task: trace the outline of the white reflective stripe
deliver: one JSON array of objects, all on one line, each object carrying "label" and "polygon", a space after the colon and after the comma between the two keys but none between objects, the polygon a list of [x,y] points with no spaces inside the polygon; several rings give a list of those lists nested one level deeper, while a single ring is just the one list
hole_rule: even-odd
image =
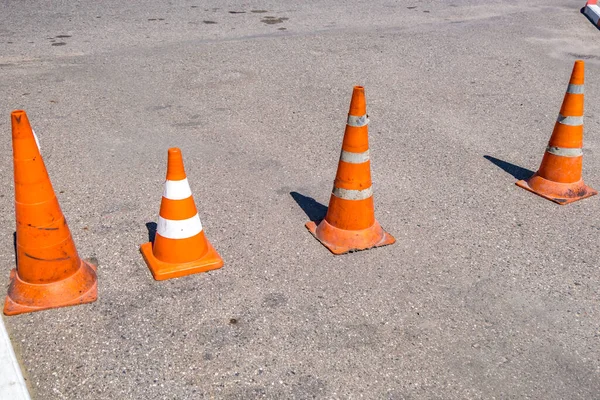
[{"label": "white reflective stripe", "polygon": [[194,217],[183,220],[173,220],[165,219],[159,216],[157,226],[157,233],[164,238],[175,239],[184,239],[192,237],[198,234],[202,231],[202,225],[198,213]]},{"label": "white reflective stripe", "polygon": [[32,132],[37,146],[40,153],[41,155],[41,149],[39,141],[37,136],[34,131],[32,127]]},{"label": "white reflective stripe", "polygon": [[583,152],[581,148],[565,148],[554,146],[547,146],[547,147],[546,151],[549,153],[560,156],[569,157],[578,157],[583,155]]},{"label": "white reflective stripe", "polygon": [[583,84],[579,85],[573,84],[569,84],[566,92],[572,94],[584,94],[584,86]]},{"label": "white reflective stripe", "polygon": [[164,187],[163,197],[172,200],[180,200],[188,198],[192,195],[190,187],[187,178],[176,181],[166,180]]},{"label": "white reflective stripe", "polygon": [[372,187],[362,190],[351,190],[340,188],[334,187],[332,192],[336,197],[347,200],[363,200],[373,196]]},{"label": "white reflective stripe", "polygon": [[360,127],[368,125],[369,122],[368,115],[364,115],[359,117],[358,116],[354,116],[349,114],[348,116],[347,125],[355,127]]},{"label": "white reflective stripe", "polygon": [[574,126],[578,126],[583,125],[583,116],[563,116],[559,114],[557,119],[557,123],[558,122],[565,125]]},{"label": "white reflective stripe", "polygon": [[362,153],[347,152],[347,151],[342,150],[340,157],[340,160],[348,163],[357,164],[363,163],[370,160],[369,150],[366,151]]}]

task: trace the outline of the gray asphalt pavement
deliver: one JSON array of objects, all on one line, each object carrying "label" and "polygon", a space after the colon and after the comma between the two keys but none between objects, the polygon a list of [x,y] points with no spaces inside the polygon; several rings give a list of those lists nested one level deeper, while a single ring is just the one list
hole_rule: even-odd
[{"label": "gray asphalt pavement", "polygon": [[[3,298],[13,263],[14,202],[9,113],[24,108],[41,142],[42,154],[81,257],[98,257],[99,297],[97,303],[4,318],[34,399],[352,399],[590,399],[600,397],[600,197],[561,207],[515,186],[514,182],[537,169],[560,107],[575,59],[586,60],[586,102],[583,175],[587,184],[600,190],[600,33],[579,11],[585,1],[376,0],[369,2],[288,1],[66,2],[42,3],[28,0],[0,2],[0,91],[1,95],[0,142],[0,260]],[[398,240],[393,246],[335,257],[309,234],[303,223],[322,214],[332,187],[353,84],[365,86],[370,120],[371,155],[377,221]],[[180,146],[206,235],[226,262],[221,270],[163,282],[154,282],[138,250],[148,238],[147,223],[157,221],[168,147]]]}]

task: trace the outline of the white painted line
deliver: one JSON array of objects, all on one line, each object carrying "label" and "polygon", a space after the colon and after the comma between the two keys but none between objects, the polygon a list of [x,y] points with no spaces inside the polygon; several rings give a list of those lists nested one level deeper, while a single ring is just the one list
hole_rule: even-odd
[{"label": "white painted line", "polygon": [[30,396],[27,389],[21,370],[15,355],[8,335],[2,317],[0,317],[0,399],[15,400],[30,400]]}]

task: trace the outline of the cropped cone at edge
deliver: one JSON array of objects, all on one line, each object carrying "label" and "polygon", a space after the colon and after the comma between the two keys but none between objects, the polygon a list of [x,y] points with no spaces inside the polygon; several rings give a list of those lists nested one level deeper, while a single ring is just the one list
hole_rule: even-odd
[{"label": "cropped cone at edge", "polygon": [[539,169],[533,176],[526,180],[521,180],[515,183],[525,189],[552,201],[562,205],[595,195],[597,191],[584,184],[582,179],[583,141],[584,82],[584,64],[583,60],[577,60],[574,65],[569,84],[551,137],[548,144]]},{"label": "cropped cone at edge", "polygon": [[156,235],[153,243],[149,242],[142,245],[140,250],[155,280],[165,280],[221,268],[223,264],[223,260],[205,237],[202,226],[191,191],[185,172],[181,151],[177,148],[170,148],[168,154],[167,175],[159,215]]},{"label": "cropped cone at edge", "polygon": [[95,266],[80,259],[55,194],[37,144],[37,140],[30,126],[26,113],[21,110],[11,112],[15,191],[16,238],[17,268],[11,271],[11,280],[4,306],[4,314],[12,315],[92,302],[97,299],[97,279]]},{"label": "cropped cone at edge", "polygon": [[336,176],[326,216],[318,225],[314,222],[309,222],[305,225],[313,235],[334,254],[342,254],[352,251],[362,250],[391,244],[395,242],[394,237],[384,231],[375,219],[370,169],[370,161],[368,139],[368,121],[364,88],[356,85],[354,88]]}]

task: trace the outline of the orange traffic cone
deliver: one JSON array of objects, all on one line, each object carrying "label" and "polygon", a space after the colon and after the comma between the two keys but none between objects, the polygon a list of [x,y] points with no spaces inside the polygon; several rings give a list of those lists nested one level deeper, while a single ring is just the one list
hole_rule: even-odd
[{"label": "orange traffic cone", "polygon": [[185,173],[181,150],[177,148],[169,148],[168,153],[168,160],[166,180],[160,209],[156,235],[153,245],[150,241],[142,245],[140,250],[155,280],[165,280],[221,268],[224,262],[219,255],[205,237],[188,181]]},{"label": "orange traffic cone", "polygon": [[37,144],[37,139],[30,126],[26,113],[19,110],[11,113],[15,190],[16,237],[17,268],[11,271],[11,280],[4,306],[4,314],[12,315],[92,302],[97,299],[97,284],[96,267],[80,259],[77,252],[68,227],[54,192]]},{"label": "orange traffic cone", "polygon": [[583,60],[576,60],[574,66],[570,81],[551,137],[542,160],[539,170],[530,179],[517,181],[517,185],[538,195],[562,205],[595,195],[597,191],[585,185],[581,177],[583,154],[582,150],[583,142],[584,79],[584,64]]},{"label": "orange traffic cone", "polygon": [[313,222],[307,222],[306,226],[313,235],[334,254],[342,254],[352,251],[362,250],[391,244],[395,242],[394,237],[384,231],[375,219],[370,170],[370,161],[368,141],[368,117],[366,113],[366,101],[363,87],[358,86],[354,88],[335,181],[327,213],[324,220],[320,222],[318,226]]}]

